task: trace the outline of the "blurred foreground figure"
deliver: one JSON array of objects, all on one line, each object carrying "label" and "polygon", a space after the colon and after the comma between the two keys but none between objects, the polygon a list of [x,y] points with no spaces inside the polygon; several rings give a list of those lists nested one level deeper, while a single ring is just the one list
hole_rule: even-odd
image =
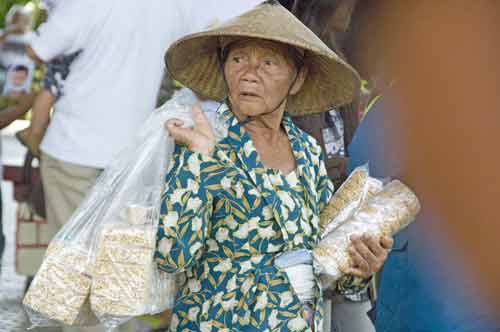
[{"label": "blurred foreground figure", "polygon": [[[377,332],[491,332],[500,330],[500,261],[497,256],[500,249],[497,199],[500,195],[499,161],[496,152],[500,141],[499,86],[499,4],[495,2],[436,1],[382,1],[375,5],[363,28],[364,34],[370,36],[382,62],[379,67],[387,68],[386,77],[395,78],[394,88],[384,94],[362,121],[350,147],[351,168],[368,161],[375,176],[383,177],[393,175],[401,178],[415,188],[422,202],[423,210],[416,223],[396,238],[396,242],[383,270],[377,305]],[[370,67],[376,62],[368,54],[364,55],[364,65]]]}]

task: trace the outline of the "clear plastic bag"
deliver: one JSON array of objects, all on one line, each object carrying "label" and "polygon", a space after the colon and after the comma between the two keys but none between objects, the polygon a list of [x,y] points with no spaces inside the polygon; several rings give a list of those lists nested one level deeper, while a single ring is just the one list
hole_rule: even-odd
[{"label": "clear plastic bag", "polygon": [[[138,132],[133,142],[119,154],[110,166],[106,168],[80,206],[51,242],[43,263],[23,301],[31,322],[36,326],[71,325],[91,325],[97,322],[94,315],[109,328],[115,327],[138,315],[159,313],[172,307],[176,290],[176,276],[161,272],[153,260],[161,196],[165,189],[164,180],[175,144],[163,126],[168,119],[175,118],[183,120],[186,127],[192,126],[191,109],[198,100],[190,90],[183,89],[150,116]],[[213,112],[207,115],[217,137],[223,137],[227,129]]]},{"label": "clear plastic bag", "polygon": [[414,220],[420,209],[420,204],[418,199],[411,189],[398,180],[393,180],[389,184],[385,185],[381,191],[368,198],[349,218],[321,240],[319,244],[313,251],[315,271],[326,274],[336,280],[340,278],[345,270],[353,265],[349,254],[347,250],[351,242],[351,235],[357,235],[368,234],[378,236],[392,236],[407,226],[410,222]]},{"label": "clear plastic bag", "polygon": [[[369,176],[369,170],[368,163],[355,169],[344,182],[321,213],[320,218],[320,227],[322,231],[321,236],[324,237],[329,234],[333,233],[353,215],[365,201],[380,191],[383,186],[382,181],[376,179]],[[293,287],[299,295],[304,294],[310,294],[313,289],[305,290],[304,284],[311,284],[306,281],[312,277],[313,256],[311,250],[301,249],[286,252],[277,257],[275,261],[276,266],[286,272]],[[305,269],[308,264],[311,268],[311,275],[307,274]],[[301,300],[307,296],[298,296]],[[299,273],[297,273],[298,269],[302,269]]]},{"label": "clear plastic bag", "polygon": [[[322,238],[319,244],[312,252],[304,249],[290,251],[282,254],[275,260],[275,265],[286,272],[291,271],[297,266],[305,264],[313,264],[315,273],[322,275],[329,284],[339,279],[343,273],[352,263],[347,249],[351,243],[350,236],[366,234],[392,236],[407,226],[416,216],[420,209],[420,202],[412,190],[398,180],[389,182],[370,177],[368,163],[355,169],[337,191],[320,215],[320,226],[322,230]],[[288,276],[293,287],[299,287],[303,281],[301,275],[296,273]]]},{"label": "clear plastic bag", "polygon": [[322,230],[322,237],[325,237],[336,229],[352,216],[357,209],[367,200],[381,190],[383,186],[383,182],[370,176],[368,163],[355,169],[344,182],[337,191],[331,200],[321,213],[320,218],[320,226]]}]

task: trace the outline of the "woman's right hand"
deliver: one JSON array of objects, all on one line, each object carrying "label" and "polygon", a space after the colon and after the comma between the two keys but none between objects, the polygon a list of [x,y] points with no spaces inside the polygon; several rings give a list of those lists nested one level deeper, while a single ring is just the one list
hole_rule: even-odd
[{"label": "woman's right hand", "polygon": [[216,141],[215,135],[208,120],[199,106],[195,105],[192,109],[192,115],[194,124],[194,128],[182,128],[184,122],[178,119],[174,119],[168,120],[165,124],[165,126],[176,142],[185,145],[190,150],[210,157],[212,156]]}]

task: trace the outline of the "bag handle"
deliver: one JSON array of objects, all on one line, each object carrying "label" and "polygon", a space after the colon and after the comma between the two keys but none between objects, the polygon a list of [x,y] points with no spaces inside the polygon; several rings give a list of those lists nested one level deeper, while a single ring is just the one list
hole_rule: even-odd
[{"label": "bag handle", "polygon": [[32,175],[33,173],[32,168],[33,170],[32,164],[34,157],[31,152],[28,151],[26,154],[23,169],[23,183],[29,186],[31,192],[32,181],[33,183]]}]

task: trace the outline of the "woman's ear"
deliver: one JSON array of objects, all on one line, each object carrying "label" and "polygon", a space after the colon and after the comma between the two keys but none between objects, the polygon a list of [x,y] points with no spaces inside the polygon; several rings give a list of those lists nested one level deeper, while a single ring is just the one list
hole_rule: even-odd
[{"label": "woman's ear", "polygon": [[294,95],[298,93],[303,85],[307,77],[308,73],[308,67],[306,66],[302,66],[299,71],[292,87],[290,90],[290,95]]}]

